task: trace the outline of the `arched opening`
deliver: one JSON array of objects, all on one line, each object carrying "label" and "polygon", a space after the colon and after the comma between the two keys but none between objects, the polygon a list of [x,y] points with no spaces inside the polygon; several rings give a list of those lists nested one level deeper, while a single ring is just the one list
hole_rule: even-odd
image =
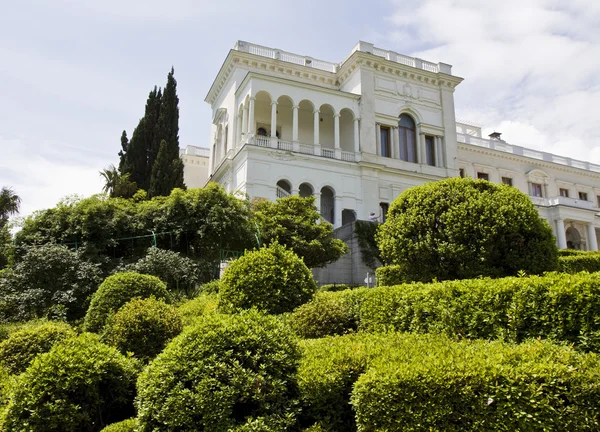
[{"label": "arched opening", "polygon": [[319,142],[322,148],[334,149],[334,117],[335,110],[329,105],[325,104],[320,107],[319,112],[320,110],[319,119],[320,123],[319,128]]},{"label": "arched opening", "polygon": [[418,162],[417,157],[417,150],[416,127],[413,118],[406,114],[402,114],[399,118],[399,142],[400,158],[405,161],[416,163]]},{"label": "arched opening", "polygon": [[578,249],[576,250],[582,249],[581,235],[577,229],[573,227],[569,227],[566,231],[567,248],[570,249]]},{"label": "arched opening", "polygon": [[290,183],[286,180],[279,180],[276,185],[276,194],[277,198],[283,198],[287,197],[291,195],[291,187]]},{"label": "arched opening", "polygon": [[313,188],[310,184],[306,183],[302,183],[299,188],[299,196],[303,198],[305,198],[313,195]]},{"label": "arched opening", "polygon": [[320,213],[324,220],[334,225],[334,214],[335,216],[334,201],[335,193],[331,188],[326,186],[321,189],[321,206]]},{"label": "arched opening", "polygon": [[280,139],[278,145],[279,148],[285,150],[292,150],[291,144],[293,137],[293,102],[291,98],[287,96],[280,96],[277,101],[277,110],[276,114],[277,118],[277,125],[276,136]]},{"label": "arched opening", "polygon": [[343,209],[342,214],[342,225],[345,225],[353,222],[356,221],[356,214],[354,210],[348,209]]},{"label": "arched opening", "polygon": [[299,104],[298,119],[298,138],[301,143],[310,144],[314,144],[314,106],[311,101],[306,100],[302,100]]},{"label": "arched opening", "polygon": [[342,150],[349,152],[354,152],[354,116],[353,112],[349,109],[342,109],[340,113],[340,145]]},{"label": "arched opening", "polygon": [[239,146],[243,139],[243,105],[242,103],[239,107],[237,120],[237,124],[236,141],[234,145],[235,147]]},{"label": "arched opening", "polygon": [[269,135],[271,118],[271,98],[270,94],[264,91],[260,91],[255,95],[254,108],[254,124],[252,130],[256,131],[256,137],[255,141],[257,145],[269,147],[270,143]]},{"label": "arched opening", "polygon": [[221,160],[223,156],[222,147],[222,139],[223,135],[222,126],[219,124],[217,128],[215,139],[215,153],[214,151],[215,156],[214,167],[218,166],[218,165]]}]

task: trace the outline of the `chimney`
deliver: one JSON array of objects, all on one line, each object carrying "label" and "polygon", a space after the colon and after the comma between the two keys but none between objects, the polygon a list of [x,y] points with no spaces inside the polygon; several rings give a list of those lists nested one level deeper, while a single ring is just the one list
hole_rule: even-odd
[{"label": "chimney", "polygon": [[490,140],[494,140],[503,141],[501,138],[501,133],[499,132],[494,132],[490,134],[489,135]]}]

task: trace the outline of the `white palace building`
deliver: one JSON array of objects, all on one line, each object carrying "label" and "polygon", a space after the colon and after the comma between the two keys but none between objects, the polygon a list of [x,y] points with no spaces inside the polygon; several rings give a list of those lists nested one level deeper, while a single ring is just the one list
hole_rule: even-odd
[{"label": "white palace building", "polygon": [[600,165],[508,144],[496,133],[484,138],[479,127],[456,122],[453,93],[463,79],[452,74],[452,66],[442,63],[434,63],[374,47],[371,43],[358,42],[342,62],[334,63],[238,40],[227,56],[205,99],[212,107],[213,139],[209,150],[191,146],[181,153],[185,164],[185,179],[188,187],[202,187],[207,180],[219,182],[228,191],[272,200],[289,195],[314,195],[322,216],[337,228],[357,219],[368,219],[370,211],[380,214],[383,219],[390,203],[405,189],[428,182],[461,175],[509,184],[528,194],[540,213],[552,226],[559,248],[598,250],[597,231],[600,226]]}]

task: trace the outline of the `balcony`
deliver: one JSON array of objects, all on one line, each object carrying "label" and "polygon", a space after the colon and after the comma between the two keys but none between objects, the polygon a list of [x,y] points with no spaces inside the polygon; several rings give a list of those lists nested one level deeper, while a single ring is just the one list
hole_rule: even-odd
[{"label": "balcony", "polygon": [[340,148],[328,148],[318,145],[296,142],[287,141],[277,138],[261,136],[250,136],[246,142],[242,141],[240,147],[245,144],[260,147],[275,149],[289,152],[316,156],[330,159],[334,159],[349,162],[359,162],[361,159],[361,154],[359,153],[345,151]]}]

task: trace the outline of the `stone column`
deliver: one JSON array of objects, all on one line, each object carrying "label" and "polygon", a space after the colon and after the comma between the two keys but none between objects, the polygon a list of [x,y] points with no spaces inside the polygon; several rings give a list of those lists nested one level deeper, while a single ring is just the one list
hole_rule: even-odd
[{"label": "stone column", "polygon": [[250,99],[248,117],[248,127],[247,131],[249,135],[254,135],[255,131],[254,130],[255,125],[254,122],[254,111],[255,99],[256,98],[252,97]]},{"label": "stone column", "polygon": [[321,214],[321,193],[315,191],[313,194],[315,198],[315,206],[320,216]]},{"label": "stone column", "polygon": [[587,225],[588,231],[588,247],[590,251],[598,251],[598,246],[596,232],[593,223],[591,223]]},{"label": "stone column", "polygon": [[319,110],[315,110],[314,113],[314,145],[319,145],[319,132],[320,118],[320,114]]},{"label": "stone column", "polygon": [[443,152],[442,137],[440,136],[436,136],[436,166],[439,167],[444,167],[444,159]]},{"label": "stone column", "polygon": [[271,104],[271,136],[272,138],[276,138],[276,134],[277,116],[277,101],[272,101]]},{"label": "stone column", "polygon": [[556,223],[558,246],[559,249],[566,249],[567,247],[566,235],[565,231],[564,220],[562,219],[558,219],[557,218]]},{"label": "stone column", "polygon": [[236,135],[235,139],[236,141],[234,144],[234,148],[240,147],[240,143],[242,139],[242,115],[238,114],[237,118],[236,131]]},{"label": "stone column", "polygon": [[392,158],[396,159],[400,159],[399,148],[399,140],[398,127],[394,126],[389,129],[391,130],[390,131],[391,137],[390,136],[391,154]]},{"label": "stone column", "polygon": [[342,197],[336,195],[334,198],[334,219],[333,224],[335,228],[340,227],[342,224]]},{"label": "stone column", "polygon": [[426,164],[426,152],[425,135],[422,131],[419,134],[419,139],[417,143],[417,162],[421,164]]},{"label": "stone column", "polygon": [[360,150],[360,145],[359,124],[359,120],[358,118],[354,118],[354,152],[359,154]]},{"label": "stone column", "polygon": [[340,119],[340,115],[338,114],[334,114],[334,145],[335,149],[339,149],[341,148],[340,143],[340,125],[339,121]]},{"label": "stone column", "polygon": [[376,154],[379,156],[381,156],[381,126],[378,122],[376,125]]},{"label": "stone column", "polygon": [[299,108],[296,104],[293,107],[293,124],[292,135],[292,139],[293,143],[298,142],[298,112]]},{"label": "stone column", "polygon": [[243,138],[247,138],[248,126],[248,104],[244,104],[243,111],[242,128],[242,132]]}]

